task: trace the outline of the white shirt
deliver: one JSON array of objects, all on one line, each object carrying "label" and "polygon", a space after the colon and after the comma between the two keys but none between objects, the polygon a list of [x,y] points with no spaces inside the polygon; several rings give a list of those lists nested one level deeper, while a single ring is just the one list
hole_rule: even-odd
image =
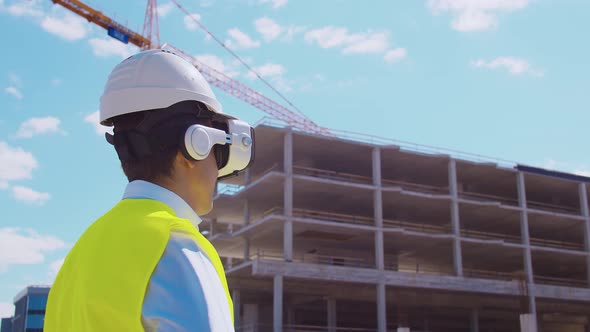
[{"label": "white shirt", "polygon": [[[190,235],[178,231],[172,233],[165,250],[157,266],[150,279],[142,308],[142,324],[147,332],[205,331],[220,332],[234,331],[229,305],[224,288],[214,266],[206,255],[199,248],[197,244]],[[125,191],[123,199],[151,199],[159,201],[170,207],[179,218],[188,219],[197,229],[201,219],[181,197],[167,189],[152,183],[138,180],[130,182]]]}]

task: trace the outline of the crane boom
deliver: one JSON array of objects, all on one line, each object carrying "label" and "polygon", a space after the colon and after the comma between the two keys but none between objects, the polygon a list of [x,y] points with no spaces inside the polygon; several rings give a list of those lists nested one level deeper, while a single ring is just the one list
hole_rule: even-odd
[{"label": "crane boom", "polygon": [[309,119],[298,114],[266,97],[260,93],[235,80],[221,72],[199,61],[194,57],[187,54],[183,51],[169,44],[165,43],[162,48],[170,50],[174,53],[181,55],[192,63],[201,73],[209,83],[241,100],[254,106],[275,118],[291,125],[299,129],[305,128],[308,132],[320,133],[327,134],[327,130],[319,126]]},{"label": "crane boom", "polygon": [[[277,119],[282,121],[295,128],[307,132],[326,135],[330,134],[329,130],[318,125],[307,117],[298,114],[236,80],[209,66],[183,51],[169,44],[165,44],[167,49],[182,56],[193,64],[203,75],[206,80],[212,85],[249,104]],[[125,43],[131,43],[143,49],[157,48],[159,45],[153,43],[153,41],[142,35],[126,27],[107,16],[101,12],[89,6],[78,0],[51,0],[54,4],[58,4],[93,23],[109,31],[109,35]]]}]

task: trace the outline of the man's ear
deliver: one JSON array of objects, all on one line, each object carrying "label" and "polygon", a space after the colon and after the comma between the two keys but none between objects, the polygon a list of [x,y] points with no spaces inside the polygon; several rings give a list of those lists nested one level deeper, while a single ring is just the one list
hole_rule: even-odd
[{"label": "man's ear", "polygon": [[197,162],[198,161],[193,160],[189,160],[182,152],[183,151],[178,151],[176,155],[175,162],[176,165],[184,168],[191,169],[195,167]]}]

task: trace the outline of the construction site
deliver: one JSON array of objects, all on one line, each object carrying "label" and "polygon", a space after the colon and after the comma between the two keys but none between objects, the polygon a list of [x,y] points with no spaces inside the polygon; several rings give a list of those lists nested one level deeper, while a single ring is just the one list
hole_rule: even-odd
[{"label": "construction site", "polygon": [[218,184],[213,212],[204,217],[199,229],[218,251],[223,261],[233,302],[236,332],[316,331],[339,332],[452,332],[590,332],[590,178],[451,151],[323,128],[298,113],[287,99],[289,107],[285,107],[188,55],[179,48],[160,44],[155,0],[149,0],[143,33],[134,32],[80,1],[52,1],[106,29],[111,37],[144,49],[163,47],[192,61],[210,84],[270,115],[256,125],[255,163],[242,174]]},{"label": "construction site", "polygon": [[257,147],[255,166],[217,193],[214,212],[202,228],[225,259],[226,271],[233,294],[237,325],[246,331],[533,331],[536,321],[539,331],[588,331],[588,286],[589,250],[588,179],[523,166],[503,167],[495,163],[458,159],[445,154],[425,153],[396,146],[309,134],[270,124],[257,126],[257,139],[266,143]]}]

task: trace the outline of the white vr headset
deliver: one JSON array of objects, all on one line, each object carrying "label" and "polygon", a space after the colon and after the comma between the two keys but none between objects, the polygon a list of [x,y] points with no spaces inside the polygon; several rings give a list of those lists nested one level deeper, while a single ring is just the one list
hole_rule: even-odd
[{"label": "white vr headset", "polygon": [[244,121],[233,119],[228,119],[211,127],[196,124],[189,127],[186,131],[184,137],[183,153],[187,156],[195,160],[202,160],[208,157],[211,152],[215,153],[219,173],[218,180],[220,180],[237,175],[248,167],[254,161],[254,129]]}]

